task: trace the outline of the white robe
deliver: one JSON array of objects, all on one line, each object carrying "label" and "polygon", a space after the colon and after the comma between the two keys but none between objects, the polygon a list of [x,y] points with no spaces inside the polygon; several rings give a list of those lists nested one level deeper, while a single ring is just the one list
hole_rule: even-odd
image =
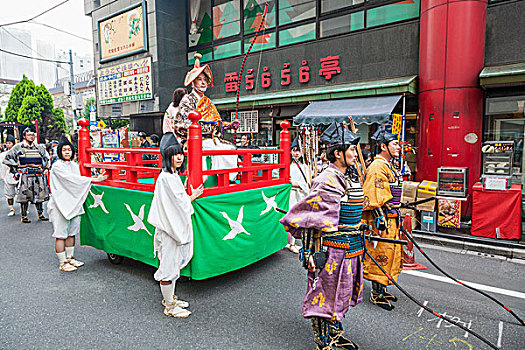
[{"label": "white robe", "polygon": [[51,195],[47,207],[50,220],[53,223],[54,229],[53,237],[65,239],[78,233],[80,226],[80,215],[84,214],[83,205],[89,192],[91,185],[91,178],[82,176],[79,169],[79,165],[73,161],[66,161],[58,159],[54,164],[50,172],[50,183]]},{"label": "white robe", "polygon": [[[211,170],[238,168],[238,155],[222,155],[220,156],[211,156]],[[213,139],[204,139],[202,143],[202,150],[234,150],[237,148],[230,144],[221,142],[219,139],[211,140]],[[234,181],[237,176],[237,173],[229,173],[229,181]],[[203,169],[207,170],[206,158],[207,157],[203,157]],[[207,177],[205,174],[203,177],[203,182],[206,182]]]},{"label": "white robe", "polygon": [[[289,208],[290,208],[309,194],[311,177],[311,173],[309,167],[305,164],[301,162],[297,163],[292,160],[290,167],[290,182],[293,184],[297,184],[301,187],[298,188],[294,187],[291,188],[289,204]],[[302,175],[301,170],[302,170],[307,179]],[[301,169],[299,170],[298,163]]]},{"label": "white robe", "polygon": [[7,151],[0,153],[0,179],[4,181],[7,185],[12,186],[16,186],[17,182],[17,180],[15,180],[14,176],[15,175],[10,172],[10,167],[4,164],[3,165],[3,161],[8,151]]},{"label": "white robe", "polygon": [[185,191],[184,187],[179,175],[162,171],[157,180],[153,198],[148,218],[148,222],[155,227],[154,246],[154,253],[157,253],[160,261],[160,265],[154,276],[155,280],[160,281],[176,281],[180,275],[180,270],[186,266],[192,258],[193,252],[193,234],[191,216],[194,212],[189,195]]}]

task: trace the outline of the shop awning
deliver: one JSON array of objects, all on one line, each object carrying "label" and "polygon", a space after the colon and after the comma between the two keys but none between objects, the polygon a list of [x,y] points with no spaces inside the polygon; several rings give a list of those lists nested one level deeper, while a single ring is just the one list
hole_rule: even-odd
[{"label": "shop awning", "polygon": [[512,86],[525,85],[525,62],[513,64],[485,67],[481,72],[479,76],[480,78],[480,85],[484,88]]},{"label": "shop awning", "polygon": [[356,124],[362,124],[360,123],[371,124],[375,123],[382,124],[387,123],[392,112],[402,96],[400,95],[395,95],[391,96],[383,96],[324,101],[317,101],[310,104],[293,119],[294,125],[306,125],[329,124],[335,121],[337,122],[348,121],[348,117],[351,116]]},{"label": "shop awning", "polygon": [[[415,95],[417,93],[416,80],[417,76],[410,76],[377,80],[364,81],[341,84],[321,86],[310,88],[278,91],[269,93],[262,93],[255,95],[251,95],[241,94],[240,101],[240,108],[274,105],[337,99],[358,97],[388,95],[408,93]],[[213,99],[214,104],[221,110],[235,109],[236,97],[227,97],[229,98]]]}]

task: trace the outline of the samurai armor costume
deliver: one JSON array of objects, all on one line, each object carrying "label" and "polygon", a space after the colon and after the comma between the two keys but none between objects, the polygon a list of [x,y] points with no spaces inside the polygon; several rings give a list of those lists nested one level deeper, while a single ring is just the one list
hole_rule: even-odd
[{"label": "samurai armor costume", "polygon": [[[46,179],[44,175],[44,170],[48,169],[49,165],[49,156],[43,147],[33,144],[30,145],[25,141],[15,145],[6,155],[4,161],[5,165],[16,168],[20,177],[16,201],[20,203],[26,203],[31,202],[36,204],[40,204],[49,199],[49,192]],[[36,165],[39,167],[19,167],[20,164],[22,166],[30,164]],[[41,212],[41,205],[38,205],[39,209]]]},{"label": "samurai armor costume", "polygon": [[[363,222],[373,227],[373,235],[398,240],[400,239],[399,229],[400,225],[399,209],[386,210],[385,204],[391,205],[395,205],[399,204],[401,199],[402,185],[401,177],[391,164],[379,155],[372,163],[368,169],[363,187],[365,198],[363,217]],[[396,281],[402,269],[402,246],[400,245],[382,242],[378,242],[376,246],[370,242],[366,242],[366,247],[370,253],[386,271]],[[373,282],[376,282],[384,286],[392,284],[379,268],[370,259],[366,259],[364,265],[364,278]],[[378,208],[383,208],[387,217],[387,230],[379,231],[375,225],[375,217],[372,210]]]},{"label": "samurai armor costume", "polygon": [[362,240],[356,229],[360,223],[363,204],[363,192],[359,182],[350,182],[335,165],[331,165],[313,181],[312,187],[309,195],[290,209],[280,222],[297,238],[302,235],[304,248],[302,252],[303,260],[307,262],[309,245],[307,235],[316,235],[322,237],[322,251],[326,252],[326,262],[321,270],[315,273],[308,272],[307,292],[303,300],[302,314],[306,318],[310,318],[314,332],[314,340],[319,349],[330,349],[334,346],[346,349],[357,349],[356,345],[342,336],[342,326],[340,322],[350,307],[358,304],[362,299],[362,289],[363,283],[362,270],[363,254],[364,250]]}]

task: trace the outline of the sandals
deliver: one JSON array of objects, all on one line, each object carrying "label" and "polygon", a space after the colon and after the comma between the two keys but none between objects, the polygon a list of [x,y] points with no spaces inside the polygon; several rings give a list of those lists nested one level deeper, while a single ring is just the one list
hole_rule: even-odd
[{"label": "sandals", "polygon": [[370,297],[370,301],[374,304],[388,311],[390,311],[394,309],[394,307],[385,297],[381,292],[379,292],[372,290],[371,293]]},{"label": "sandals", "polygon": [[299,254],[301,248],[294,243],[291,244],[287,244],[285,247],[290,251],[295,254]]},{"label": "sandals", "polygon": [[8,212],[8,216],[14,216],[16,214],[14,209],[10,209],[9,214]]},{"label": "sandals", "polygon": [[397,302],[398,298],[392,294],[387,291],[386,287],[383,287],[383,295],[385,299],[393,302]]},{"label": "sandals", "polygon": [[21,218],[21,222],[24,223],[31,223],[31,219],[30,221],[27,216],[22,216]]},{"label": "sandals", "polygon": [[73,257],[70,257],[72,258],[69,258],[67,262],[71,265],[77,268],[82,266],[85,264],[82,262],[75,259],[77,258]]},{"label": "sandals", "polygon": [[49,221],[49,218],[45,217],[41,212],[38,216],[38,220],[41,221]]},{"label": "sandals", "polygon": [[186,318],[190,316],[192,312],[188,310],[180,307],[176,305],[176,304],[175,300],[172,304],[167,304],[164,310],[164,315],[171,317],[180,318]]},{"label": "sandals", "polygon": [[[178,299],[179,298],[175,295],[173,296],[174,302],[175,304],[181,308],[185,308],[189,307],[189,303],[185,301]],[[166,307],[166,304],[164,298],[161,303],[161,305]]]},{"label": "sandals", "polygon": [[77,270],[77,268],[69,263],[67,260],[66,262],[60,263],[59,266],[59,270],[66,272],[72,272]]}]

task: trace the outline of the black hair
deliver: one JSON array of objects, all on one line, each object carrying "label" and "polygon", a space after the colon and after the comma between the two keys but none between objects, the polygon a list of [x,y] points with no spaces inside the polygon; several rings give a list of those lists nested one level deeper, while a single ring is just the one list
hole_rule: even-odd
[{"label": "black hair", "polygon": [[[181,146],[177,144],[178,145],[172,145],[166,148],[163,153],[162,156],[162,160],[163,170],[168,172],[172,174],[173,173],[172,164],[172,156],[179,154],[185,155],[184,154],[184,152]],[[177,170],[180,172],[184,172],[184,162]]]},{"label": "black hair", "polygon": [[372,155],[370,151],[368,150],[362,150],[362,152],[363,160],[366,161],[368,159],[372,157]]},{"label": "black hair", "polygon": [[51,143],[46,143],[45,148],[48,154],[50,154],[53,149],[53,144]]},{"label": "black hair", "polygon": [[339,144],[332,146],[328,147],[326,154],[326,156],[329,162],[331,163],[335,163],[337,158],[336,159],[335,152],[336,150],[344,153],[351,145],[350,143],[346,144]]},{"label": "black hair", "polygon": [[152,134],[151,133],[150,138],[153,143],[158,145],[158,143],[160,140],[159,136],[156,134]]},{"label": "black hair", "polygon": [[70,160],[73,160],[75,157],[75,149],[71,143],[67,143],[65,144],[61,144],[57,146],[57,154],[58,158],[65,161],[65,160],[62,154],[62,148],[66,145],[70,146],[72,154]]},{"label": "black hair", "polygon": [[178,88],[174,90],[173,95],[172,102],[174,107],[178,107],[180,103],[180,102],[184,96],[184,95],[188,94],[188,90],[185,88]]}]

